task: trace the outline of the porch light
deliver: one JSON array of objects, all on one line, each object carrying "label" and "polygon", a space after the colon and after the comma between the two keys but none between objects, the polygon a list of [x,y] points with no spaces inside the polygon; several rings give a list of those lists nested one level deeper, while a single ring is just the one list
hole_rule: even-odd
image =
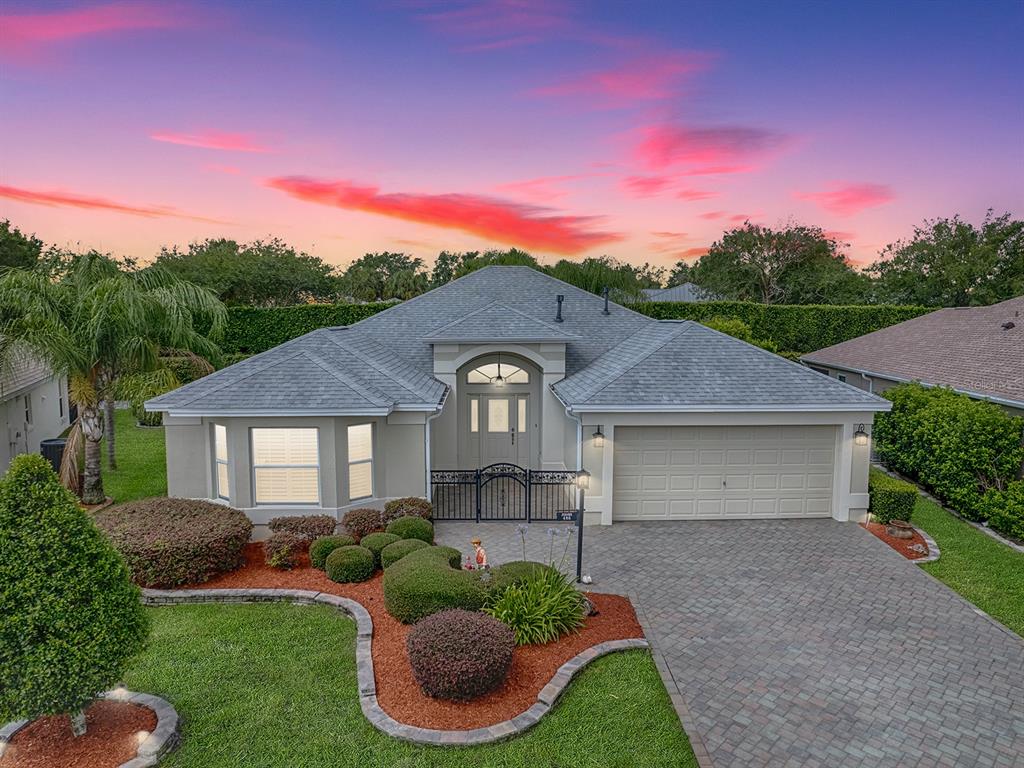
[{"label": "porch light", "polygon": [[505,380],[501,373],[501,368],[500,355],[499,353],[497,363],[497,375],[492,378],[491,382],[494,386],[499,387],[503,387],[505,384]]},{"label": "porch light", "polygon": [[598,449],[603,449],[605,441],[605,437],[603,433],[600,425],[598,425],[597,430],[592,434],[593,440],[593,446]]},{"label": "porch light", "polygon": [[868,435],[865,430],[865,426],[862,422],[858,427],[854,434],[854,441],[856,445],[863,446],[868,444]]},{"label": "porch light", "polygon": [[582,490],[589,490],[591,473],[584,469],[579,471],[577,478],[578,487]]}]

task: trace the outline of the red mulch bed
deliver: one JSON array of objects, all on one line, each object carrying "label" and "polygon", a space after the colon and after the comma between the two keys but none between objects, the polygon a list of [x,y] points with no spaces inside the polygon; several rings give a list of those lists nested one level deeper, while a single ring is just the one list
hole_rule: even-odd
[{"label": "red mulch bed", "polygon": [[[902,539],[891,536],[886,531],[887,525],[871,522],[860,524],[878,538],[909,560],[916,560],[928,556],[928,545],[919,532],[915,528],[912,538]],[[910,548],[916,544],[920,545],[924,548],[924,552],[917,552]]]},{"label": "red mulch bed", "polygon": [[246,546],[246,564],[240,569],[217,577],[193,588],[276,588],[316,590],[351,598],[362,604],[372,616],[374,631],[372,651],[379,704],[389,715],[406,724],[437,729],[470,729],[489,725],[509,719],[529,708],[536,700],[537,695],[563,663],[587,648],[608,640],[644,637],[629,599],[618,595],[586,593],[600,613],[588,618],[582,630],[545,645],[516,648],[510,678],[499,690],[466,704],[430,698],[422,693],[412,674],[405,647],[409,627],[400,623],[385,611],[380,572],[367,582],[356,584],[340,584],[330,581],[323,572],[308,566],[308,559],[293,571],[282,571],[266,566],[260,543]]},{"label": "red mulch bed", "polygon": [[132,759],[137,753],[140,731],[150,732],[157,726],[156,714],[148,708],[124,702],[101,700],[93,703],[86,710],[87,732],[76,739],[71,732],[70,718],[66,715],[39,718],[15,734],[0,761],[1,768],[114,768]]}]

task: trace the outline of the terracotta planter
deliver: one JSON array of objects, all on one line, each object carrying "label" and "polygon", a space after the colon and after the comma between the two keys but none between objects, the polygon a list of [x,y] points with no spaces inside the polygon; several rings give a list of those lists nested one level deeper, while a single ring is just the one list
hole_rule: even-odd
[{"label": "terracotta planter", "polygon": [[894,538],[905,539],[909,539],[913,537],[914,530],[910,523],[900,520],[892,520],[887,524],[886,533]]}]

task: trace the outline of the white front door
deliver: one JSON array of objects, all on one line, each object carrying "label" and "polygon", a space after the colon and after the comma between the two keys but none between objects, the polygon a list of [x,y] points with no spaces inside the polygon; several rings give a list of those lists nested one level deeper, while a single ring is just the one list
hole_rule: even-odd
[{"label": "white front door", "polygon": [[509,394],[505,395],[482,395],[479,399],[479,417],[481,466],[502,462],[517,464],[524,466],[529,464],[530,429],[529,398],[528,394]]}]

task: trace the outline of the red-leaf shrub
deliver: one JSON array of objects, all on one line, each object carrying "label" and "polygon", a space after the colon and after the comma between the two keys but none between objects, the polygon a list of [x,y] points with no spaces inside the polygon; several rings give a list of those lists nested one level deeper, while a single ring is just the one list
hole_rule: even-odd
[{"label": "red-leaf shrub", "polygon": [[346,532],[358,541],[364,536],[384,528],[381,510],[369,508],[357,508],[349,511],[343,517],[342,524]]},{"label": "red-leaf shrub", "polygon": [[508,626],[482,613],[453,609],[433,614],[419,621],[410,631],[407,638],[407,649],[414,676],[424,693],[432,697],[460,701],[467,701],[495,690],[506,680],[511,667],[515,642],[514,634]]},{"label": "red-leaf shrub", "polygon": [[142,586],[162,588],[207,581],[216,574],[237,569],[244,563],[243,548],[250,538],[253,525],[243,512],[227,506],[200,500],[159,497],[130,502],[102,510],[94,516],[94,521],[125,559],[135,581]]},{"label": "red-leaf shrub", "polygon": [[337,524],[334,517],[327,515],[305,515],[303,516],[282,516],[271,519],[269,523],[270,530],[274,532],[290,532],[299,536],[306,540],[307,544],[317,538],[333,534]]},{"label": "red-leaf shrub", "polygon": [[309,547],[309,542],[301,536],[289,531],[279,531],[274,533],[264,542],[265,562],[272,567],[286,570],[290,570],[298,565],[299,555]]},{"label": "red-leaf shrub", "polygon": [[403,497],[389,501],[385,504],[382,519],[384,525],[400,517],[413,516],[428,519],[432,518],[432,504],[424,498],[416,497]]}]

